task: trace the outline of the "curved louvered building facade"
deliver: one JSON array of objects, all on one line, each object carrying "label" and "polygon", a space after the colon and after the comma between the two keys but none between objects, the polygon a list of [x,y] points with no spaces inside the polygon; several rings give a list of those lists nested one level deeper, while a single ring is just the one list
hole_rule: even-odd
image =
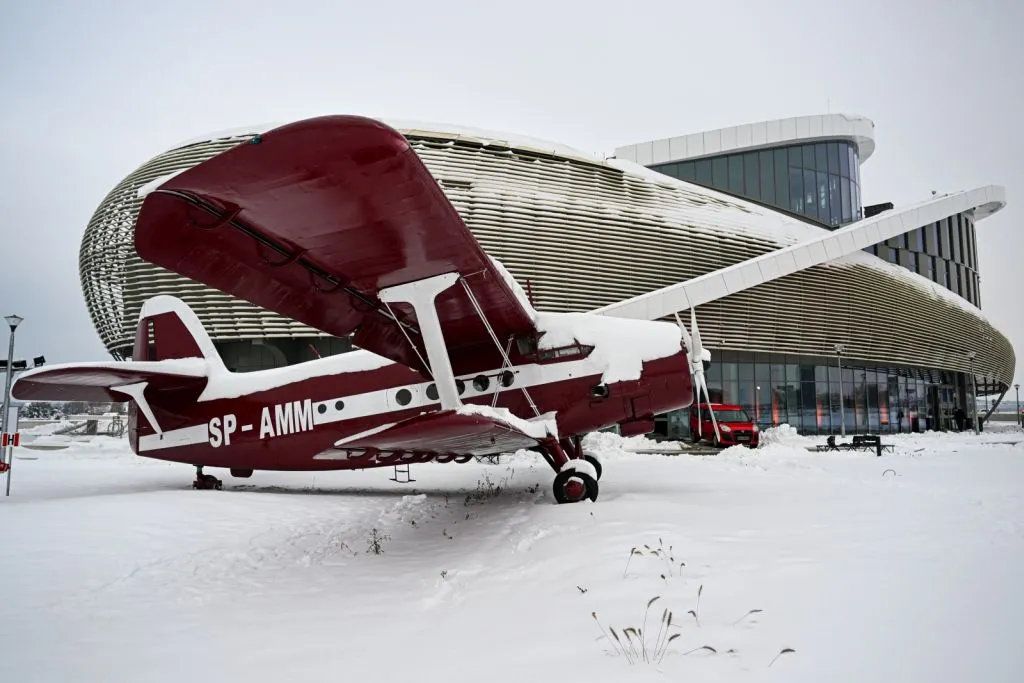
[{"label": "curved louvered building facade", "polygon": [[[541,141],[444,126],[389,122],[404,134],[486,250],[513,272],[540,310],[587,311],[697,277],[827,234],[835,226],[809,219],[803,194],[818,202],[817,186],[800,187],[800,211],[790,211],[741,191],[735,195],[663,172],[675,159],[642,159],[643,152],[606,159]],[[717,355],[709,377],[715,399],[743,404],[763,424],[788,422],[807,432],[854,431],[949,427],[955,405],[969,405],[976,377],[979,393],[999,393],[1012,381],[1015,359],[1009,340],[986,320],[971,296],[920,274],[916,255],[913,268],[878,256],[878,246],[870,246],[697,306],[703,340]],[[146,186],[251,138],[271,126],[212,136],[178,146],[146,162],[117,185],[100,204],[86,230],[79,255],[82,287],[93,322],[112,356],[129,357],[137,318],[145,299],[169,292],[185,300],[197,313],[230,367],[238,371],[277,366],[349,349],[349,344],[142,261],[134,252],[131,238]],[[850,169],[855,150],[859,165],[875,146],[863,119],[848,126],[788,135],[782,130],[711,149],[701,148],[703,154],[754,152],[825,142],[843,143],[847,161],[826,183],[860,182]],[[976,207],[952,206],[950,216],[964,216],[958,228],[981,218],[1002,205],[1001,196]],[[862,207],[844,206],[839,192],[834,215],[855,225]],[[659,428],[678,436],[680,416],[668,416]],[[908,235],[927,227],[907,224]],[[687,153],[679,158],[699,160],[702,154]],[[796,188],[786,186],[787,201]]]}]

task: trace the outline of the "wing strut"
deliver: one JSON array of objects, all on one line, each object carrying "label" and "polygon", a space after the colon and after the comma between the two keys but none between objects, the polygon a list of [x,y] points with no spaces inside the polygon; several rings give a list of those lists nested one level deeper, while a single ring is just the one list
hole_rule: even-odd
[{"label": "wing strut", "polygon": [[377,293],[381,301],[387,303],[402,302],[412,306],[416,315],[429,363],[429,370],[437,386],[442,410],[457,410],[462,406],[435,304],[435,298],[455,284],[459,277],[458,272],[439,275],[382,289]]},{"label": "wing strut", "polygon": [[[495,332],[483,312],[465,277],[459,279],[473,307],[483,323],[496,347],[501,354],[503,362],[502,369],[503,372],[513,366],[508,354],[507,350],[502,348]],[[537,417],[540,417],[540,412],[526,388],[522,387],[521,389],[527,401]],[[501,389],[497,388],[494,396],[492,408],[496,403]],[[499,380],[497,383],[499,387],[502,385]],[[509,340],[509,349],[511,344],[511,337]]]}]

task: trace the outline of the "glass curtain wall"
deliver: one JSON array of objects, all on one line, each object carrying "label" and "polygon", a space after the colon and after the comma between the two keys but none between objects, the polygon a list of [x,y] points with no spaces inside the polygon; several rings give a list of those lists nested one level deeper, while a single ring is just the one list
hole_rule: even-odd
[{"label": "glass curtain wall", "polygon": [[650,166],[655,170],[670,176],[764,203],[770,206],[801,215],[832,229],[861,219],[863,215],[860,195],[859,156],[855,145],[848,142],[820,142],[809,144],[774,148]]},{"label": "glass curtain wall", "polygon": [[[957,405],[958,387],[963,381],[957,374],[920,368],[875,366],[843,358],[841,369],[835,357],[812,357],[730,351],[714,351],[714,359],[706,375],[712,402],[741,405],[763,429],[787,423],[805,434],[839,434],[844,423],[846,433],[887,433],[955,429],[952,418]],[[683,429],[685,420],[677,419],[672,423]],[[685,436],[669,434],[673,438]]]},{"label": "glass curtain wall", "polygon": [[864,250],[891,263],[905,267],[945,287],[981,309],[980,286],[976,234],[973,216],[969,213],[963,213],[920,227],[915,230],[870,247]]}]

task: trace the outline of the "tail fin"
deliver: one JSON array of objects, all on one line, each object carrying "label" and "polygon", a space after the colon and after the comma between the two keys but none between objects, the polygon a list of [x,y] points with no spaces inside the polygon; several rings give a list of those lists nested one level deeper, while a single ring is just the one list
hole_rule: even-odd
[{"label": "tail fin", "polygon": [[132,360],[143,361],[156,361],[172,359],[201,358],[208,361],[211,372],[224,370],[223,361],[195,313],[181,299],[166,295],[158,295],[147,300],[143,305],[137,328]]}]

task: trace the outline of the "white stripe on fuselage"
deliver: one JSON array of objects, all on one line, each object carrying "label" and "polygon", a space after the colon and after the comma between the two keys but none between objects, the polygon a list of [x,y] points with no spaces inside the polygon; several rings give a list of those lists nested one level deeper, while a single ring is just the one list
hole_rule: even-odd
[{"label": "white stripe on fuselage", "polygon": [[[428,381],[415,384],[405,384],[348,396],[339,396],[311,403],[313,428],[321,425],[425,407],[439,407],[439,400],[427,398],[426,390],[433,382]],[[494,375],[500,373],[500,369],[456,377],[465,383],[465,389],[460,398],[465,401],[479,396],[492,396],[496,392],[517,392],[524,388],[530,388],[594,375],[597,382],[602,373],[589,358],[574,361],[556,362],[545,364],[529,364],[511,367],[515,379],[510,387],[503,387]],[[210,424],[197,425],[144,436],[139,439],[139,452],[168,448],[211,443]],[[261,411],[269,411],[270,420],[275,420],[275,411],[283,405],[285,411],[291,410],[294,404],[303,404],[312,397],[279,404],[264,405]],[[250,416],[240,420],[236,418],[236,425],[244,432],[260,428],[260,419]],[[490,385],[483,392],[473,386],[473,378],[485,375]],[[403,405],[398,403],[397,396],[402,389],[410,392],[411,400]],[[345,379],[345,372],[334,376],[342,384]],[[218,377],[214,376],[209,381],[216,382]],[[342,405],[340,411],[336,406],[339,401]],[[223,445],[231,445],[225,438]]]}]

